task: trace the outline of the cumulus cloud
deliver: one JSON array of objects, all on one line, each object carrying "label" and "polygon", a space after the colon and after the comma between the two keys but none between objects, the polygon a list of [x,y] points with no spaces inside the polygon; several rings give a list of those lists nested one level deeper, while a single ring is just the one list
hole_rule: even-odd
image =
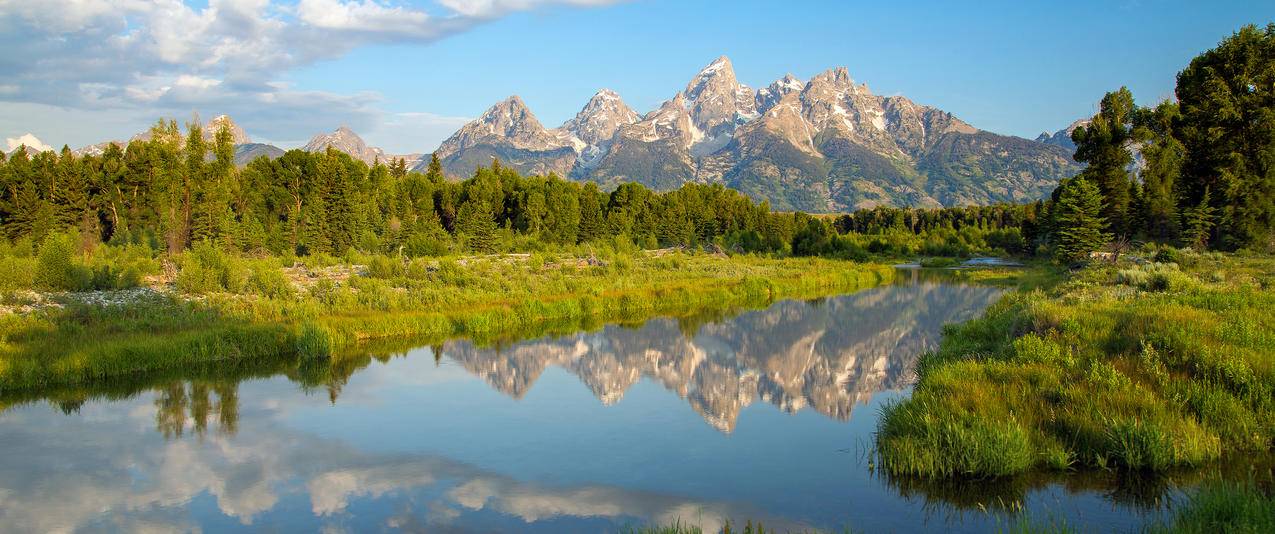
[{"label": "cumulus cloud", "polygon": [[46,0],[39,2],[0,1],[0,75],[0,104],[41,104],[79,110],[133,109],[152,117],[205,109],[232,114],[234,110],[217,107],[232,102],[246,114],[235,118],[256,134],[250,115],[271,114],[276,121],[283,110],[298,112],[284,117],[287,121],[315,114],[312,105],[322,102],[328,123],[367,124],[379,119],[375,93],[345,94],[322,93],[291,88],[277,81],[288,71],[344,55],[363,45],[390,43],[428,43],[469,29],[476,25],[512,12],[553,4],[585,6],[610,3],[615,0],[440,0],[429,9],[392,0],[209,0],[204,8],[189,5],[180,0]]},{"label": "cumulus cloud", "polygon": [[498,17],[514,11],[528,10],[548,4],[559,4],[577,6],[598,6],[617,3],[617,0],[439,0],[439,3],[455,12],[466,16],[477,17]]},{"label": "cumulus cloud", "polygon": [[39,151],[53,150],[51,146],[45,144],[39,139],[31,133],[27,133],[15,138],[6,138],[7,148],[6,152],[11,152],[22,146],[35,149]]}]

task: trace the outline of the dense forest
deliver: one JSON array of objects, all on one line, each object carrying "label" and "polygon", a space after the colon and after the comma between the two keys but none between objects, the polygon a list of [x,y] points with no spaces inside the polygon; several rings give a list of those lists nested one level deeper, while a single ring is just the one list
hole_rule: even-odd
[{"label": "dense forest", "polygon": [[603,242],[647,248],[681,246],[752,252],[861,258],[871,255],[960,255],[983,251],[1050,255],[1066,263],[1106,246],[1146,240],[1202,248],[1271,250],[1275,220],[1275,24],[1264,29],[1248,26],[1197,58],[1178,76],[1177,100],[1139,108],[1126,88],[1107,94],[1090,123],[1074,131],[1077,160],[1088,165],[1080,175],[1063,181],[1048,199],[1029,204],[933,209],[877,208],[834,217],[775,212],[736,191],[716,185],[689,184],[672,192],[656,193],[639,184],[622,184],[610,193],[551,175],[524,177],[495,161],[460,182],[446,180],[436,159],[424,173],[407,172],[403,160],[367,165],[340,152],[310,153],[295,149],[274,160],[262,157],[241,168],[234,165],[231,133],[225,130],[206,140],[198,123],[188,124],[185,136],[173,120],[157,122],[147,139],[107,148],[103,154],[77,157],[67,149],[30,155],[23,149],[0,161],[0,230],[17,248],[34,248],[51,234],[75,235],[82,251],[101,243],[142,245],[176,254],[202,241],[245,253],[340,255],[350,251],[418,256],[536,250]]}]

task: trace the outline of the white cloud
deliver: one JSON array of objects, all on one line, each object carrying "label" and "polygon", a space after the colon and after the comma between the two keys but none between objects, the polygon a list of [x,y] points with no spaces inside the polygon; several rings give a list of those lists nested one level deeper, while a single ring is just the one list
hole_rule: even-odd
[{"label": "white cloud", "polygon": [[29,148],[33,148],[41,151],[54,150],[51,146],[45,144],[32,133],[27,133],[15,138],[6,138],[7,148],[6,152],[10,152],[24,145]]},{"label": "white cloud", "polygon": [[421,11],[416,11],[400,7],[392,7],[369,0],[345,2],[338,0],[300,0],[297,6],[297,18],[310,25],[321,29],[395,34],[407,37],[415,36],[425,38],[436,37],[432,17]]},{"label": "white cloud", "polygon": [[[325,131],[331,123],[366,124],[387,115],[370,106],[378,97],[368,93],[347,95],[298,90],[277,82],[287,71],[344,55],[361,46],[380,43],[430,43],[508,13],[553,4],[584,6],[610,3],[614,0],[438,0],[432,11],[392,0],[208,0],[206,7],[194,7],[179,0],[45,0],[38,2],[0,0],[0,70],[3,80],[0,91],[0,129],[27,130],[32,124],[4,124],[19,117],[16,105],[44,105],[93,113],[125,109],[144,116],[144,124],[159,116],[185,116],[193,111],[230,114],[252,133],[258,133],[250,122],[267,123],[256,116],[269,116],[272,123],[262,134],[276,138],[297,138],[314,132],[300,133],[301,124],[316,122],[321,109]],[[104,137],[99,131],[94,139],[66,139],[85,144],[107,137],[126,137],[133,132],[118,132]],[[305,108],[319,103],[325,108]]]},{"label": "white cloud", "polygon": [[528,10],[550,4],[559,4],[577,6],[598,6],[618,3],[619,0],[439,0],[439,3],[455,12],[466,16],[477,17],[493,17],[502,16],[510,12]]}]

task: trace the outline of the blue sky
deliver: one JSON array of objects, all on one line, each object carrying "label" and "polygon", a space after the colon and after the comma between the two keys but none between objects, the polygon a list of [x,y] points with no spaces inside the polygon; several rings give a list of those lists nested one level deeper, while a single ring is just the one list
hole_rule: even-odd
[{"label": "blue sky", "polygon": [[[520,94],[546,126],[556,126],[574,114],[599,87],[612,88],[641,114],[674,95],[703,66],[722,54],[732,58],[740,82],[760,87],[789,72],[803,79],[838,65],[879,94],[897,94],[950,111],[976,127],[1029,138],[1093,113],[1103,93],[1127,84],[1144,105],[1171,96],[1175,74],[1194,56],[1245,24],[1275,22],[1275,2],[1173,2],[1169,1],[1015,2],[738,2],[563,0],[298,0],[220,0],[185,3],[186,19],[149,9],[93,11],[102,0],[50,0],[47,13],[33,13],[32,6],[0,6],[1,45],[35,61],[0,60],[0,93],[0,137],[31,132],[50,145],[80,145],[110,138],[126,138],[158,117],[230,114],[256,139],[294,147],[315,133],[349,123],[372,144],[400,153],[430,151],[457,126],[510,94]],[[162,45],[139,48],[136,38],[109,50],[94,44],[104,35],[133,32]],[[84,55],[113,69],[81,67]],[[187,26],[185,35],[159,29]],[[49,70],[76,73],[50,77]]]}]

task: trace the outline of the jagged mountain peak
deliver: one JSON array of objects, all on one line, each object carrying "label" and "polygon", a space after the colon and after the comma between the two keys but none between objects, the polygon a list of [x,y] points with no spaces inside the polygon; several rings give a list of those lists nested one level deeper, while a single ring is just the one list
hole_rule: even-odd
[{"label": "jagged mountain peak", "polygon": [[773,82],[768,86],[759,90],[756,96],[756,110],[759,115],[763,115],[789,94],[801,92],[805,88],[805,83],[790,73]]},{"label": "jagged mountain peak", "polygon": [[446,170],[453,175],[469,174],[477,166],[490,164],[492,158],[498,158],[520,172],[530,174],[547,174],[551,172],[566,176],[578,158],[579,152],[585,148],[584,143],[565,129],[547,130],[518,95],[511,96],[489,108],[477,119],[468,123],[441,144],[434,153],[443,163]]},{"label": "jagged mountain peak", "polygon": [[348,154],[352,157],[370,164],[387,159],[383,150],[373,147],[369,147],[361,137],[346,125],[341,125],[330,133],[315,135],[302,149],[308,152],[323,152],[330,148]]},{"label": "jagged mountain peak", "polygon": [[739,86],[732,65],[726,56],[722,56],[713,62],[701,69],[687,85],[683,93],[688,103],[693,105],[702,99],[717,97],[723,97],[732,96]]},{"label": "jagged mountain peak", "polygon": [[641,118],[622,99],[618,94],[609,89],[600,89],[574,117],[563,124],[559,129],[565,133],[572,135],[582,143],[581,150],[585,150],[589,147],[607,143],[622,126],[638,122]]},{"label": "jagged mountain peak", "polygon": [[838,66],[827,70],[818,74],[811,81],[819,80],[841,85],[854,83],[853,79],[850,75],[846,66]]},{"label": "jagged mountain peak", "polygon": [[215,140],[216,133],[224,126],[228,128],[232,137],[232,143],[236,145],[241,144],[246,144],[251,142],[250,138],[242,128],[234,122],[232,118],[227,115],[223,114],[215,117],[203,126],[203,137],[207,140]]},{"label": "jagged mountain peak", "polygon": [[942,110],[917,104],[901,96],[875,96],[865,84],[856,83],[845,66],[829,69],[804,82],[788,73],[757,92],[738,82],[730,59],[723,55],[700,69],[683,89],[643,116],[633,112],[614,91],[598,90],[574,117],[555,130],[546,130],[516,95],[496,105],[444,142],[437,152],[448,174],[464,176],[495,158],[525,173],[553,173],[610,187],[633,180],[659,190],[673,189],[687,182],[722,183],[785,210],[834,211],[886,204],[914,206],[952,205],[1037,199],[1078,168],[1062,149],[1030,141],[981,131]]},{"label": "jagged mountain peak", "polygon": [[486,110],[476,122],[487,127],[491,133],[504,132],[505,135],[538,135],[546,130],[522,99],[517,95],[513,95]]},{"label": "jagged mountain peak", "polygon": [[1073,122],[1066,127],[1053,133],[1043,132],[1036,139],[1036,141],[1043,143],[1062,147],[1069,150],[1073,151],[1077,148],[1074,142],[1071,138],[1072,133],[1078,128],[1086,126],[1091,122],[1091,118],[1082,118]]},{"label": "jagged mountain peak", "polygon": [[730,59],[725,55],[721,55],[700,70],[700,76],[715,74],[721,72],[729,73],[732,77],[734,74],[733,65]]},{"label": "jagged mountain peak", "polygon": [[680,95],[696,129],[704,134],[695,136],[695,152],[700,155],[712,153],[727,143],[736,126],[757,117],[756,92],[738,82],[729,58],[721,56],[699,71]]}]

